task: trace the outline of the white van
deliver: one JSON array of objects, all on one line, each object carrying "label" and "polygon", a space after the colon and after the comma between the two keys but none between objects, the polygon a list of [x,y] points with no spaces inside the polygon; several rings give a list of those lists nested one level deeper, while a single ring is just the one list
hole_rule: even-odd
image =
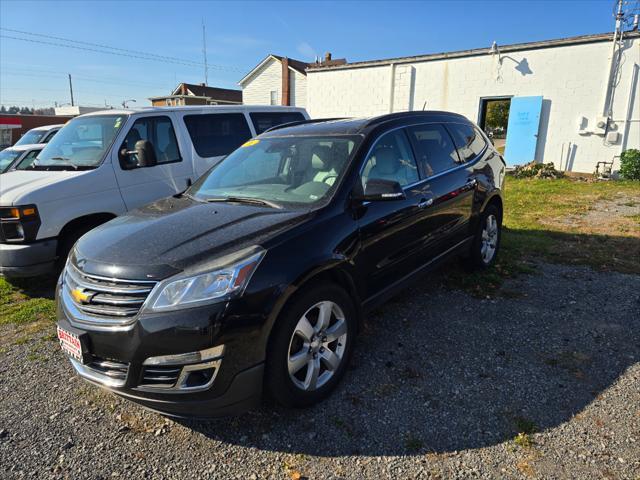
[{"label": "white van", "polygon": [[32,276],[48,273],[65,261],[68,252],[78,238],[91,229],[127,211],[155,200],[181,192],[207,170],[247,140],[273,126],[308,119],[308,115],[303,108],[272,106],[194,106],[190,107],[153,107],[134,110],[109,110],[82,115],[68,122],[51,140],[28,169],[11,171],[0,175],[0,274],[7,276]]}]

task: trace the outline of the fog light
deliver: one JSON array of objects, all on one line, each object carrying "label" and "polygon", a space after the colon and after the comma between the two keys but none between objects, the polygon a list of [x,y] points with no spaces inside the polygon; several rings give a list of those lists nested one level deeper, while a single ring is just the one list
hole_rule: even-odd
[{"label": "fog light", "polygon": [[203,386],[209,383],[213,377],[215,372],[215,368],[208,368],[208,369],[193,371],[189,372],[184,382],[184,386],[188,388],[199,387]]}]

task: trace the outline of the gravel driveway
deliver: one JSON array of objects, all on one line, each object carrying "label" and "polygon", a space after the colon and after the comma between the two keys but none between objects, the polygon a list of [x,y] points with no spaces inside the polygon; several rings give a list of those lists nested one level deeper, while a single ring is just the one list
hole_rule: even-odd
[{"label": "gravel driveway", "polygon": [[287,411],[268,404],[244,416],[207,422],[171,421],[123,401],[77,379],[52,338],[53,329],[27,343],[11,346],[0,358],[0,475],[4,478],[294,478],[586,478],[640,478],[640,276],[595,272],[588,268],[538,264],[536,273],[507,281],[495,299],[480,299],[441,287],[442,275],[437,273],[374,313],[359,341],[351,369],[331,399],[309,410]]}]

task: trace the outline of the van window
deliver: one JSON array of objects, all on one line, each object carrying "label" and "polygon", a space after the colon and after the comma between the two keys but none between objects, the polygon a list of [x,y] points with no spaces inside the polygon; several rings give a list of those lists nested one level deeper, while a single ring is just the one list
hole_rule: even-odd
[{"label": "van window", "polygon": [[450,169],[458,165],[459,160],[456,148],[449,134],[442,125],[436,124],[427,124],[418,126],[410,127],[407,130],[410,138],[413,144],[419,166],[424,176],[429,177]]},{"label": "van window", "polygon": [[184,121],[195,149],[199,156],[204,157],[214,157],[226,155],[230,153],[249,139],[252,135],[245,117],[243,113],[219,113],[221,114],[189,115],[184,116]]},{"label": "van window", "polygon": [[486,143],[482,135],[477,129],[470,125],[456,123],[446,124],[448,130],[450,131],[461,159],[464,162],[471,160],[480,154],[486,148]]},{"label": "van window", "polygon": [[170,119],[165,116],[158,116],[156,117],[145,117],[137,119],[126,136],[122,149],[124,148],[129,151],[135,150],[135,143],[140,140],[147,140],[151,142],[154,148],[158,164],[176,162],[181,160],[179,149],[175,133]]},{"label": "van window", "polygon": [[417,167],[409,143],[405,134],[402,130],[397,130],[384,135],[377,141],[373,150],[367,159],[362,174],[362,183],[364,188],[369,179],[379,179],[395,181],[404,186],[417,182],[419,178]]},{"label": "van window", "polygon": [[271,127],[283,124],[306,120],[302,113],[298,112],[254,112],[249,114],[257,134],[259,135]]}]

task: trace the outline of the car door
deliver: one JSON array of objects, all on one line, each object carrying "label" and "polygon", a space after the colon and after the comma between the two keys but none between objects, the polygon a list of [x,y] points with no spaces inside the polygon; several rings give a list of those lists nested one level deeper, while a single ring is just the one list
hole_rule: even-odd
[{"label": "car door", "polygon": [[[115,172],[122,197],[128,210],[167,196],[173,195],[184,190],[194,179],[191,162],[183,157],[176,135],[172,118],[168,115],[138,116],[128,130],[123,140],[112,156]],[[157,164],[149,167],[131,167],[131,161],[135,162],[135,154],[124,154],[124,152],[132,152],[135,148],[135,143],[140,140],[146,140],[152,143],[156,156]]]},{"label": "car door", "polygon": [[445,126],[437,122],[409,127],[407,131],[417,158],[417,163],[422,176],[425,180],[422,184],[422,194],[426,200],[423,210],[422,226],[424,226],[426,255],[428,259],[432,259],[445,252],[459,243],[467,236],[467,228],[471,213],[475,180],[471,177],[459,155],[454,142]]},{"label": "car door", "polygon": [[360,180],[364,186],[372,178],[397,181],[405,191],[406,199],[364,203],[359,209],[358,220],[361,247],[355,261],[361,278],[365,278],[366,297],[372,298],[381,293],[417,268],[421,254],[423,240],[419,234],[422,211],[420,203],[423,199],[421,192],[413,187],[420,182],[419,173],[412,150],[404,129],[397,129],[380,136],[371,148],[361,167]]}]

